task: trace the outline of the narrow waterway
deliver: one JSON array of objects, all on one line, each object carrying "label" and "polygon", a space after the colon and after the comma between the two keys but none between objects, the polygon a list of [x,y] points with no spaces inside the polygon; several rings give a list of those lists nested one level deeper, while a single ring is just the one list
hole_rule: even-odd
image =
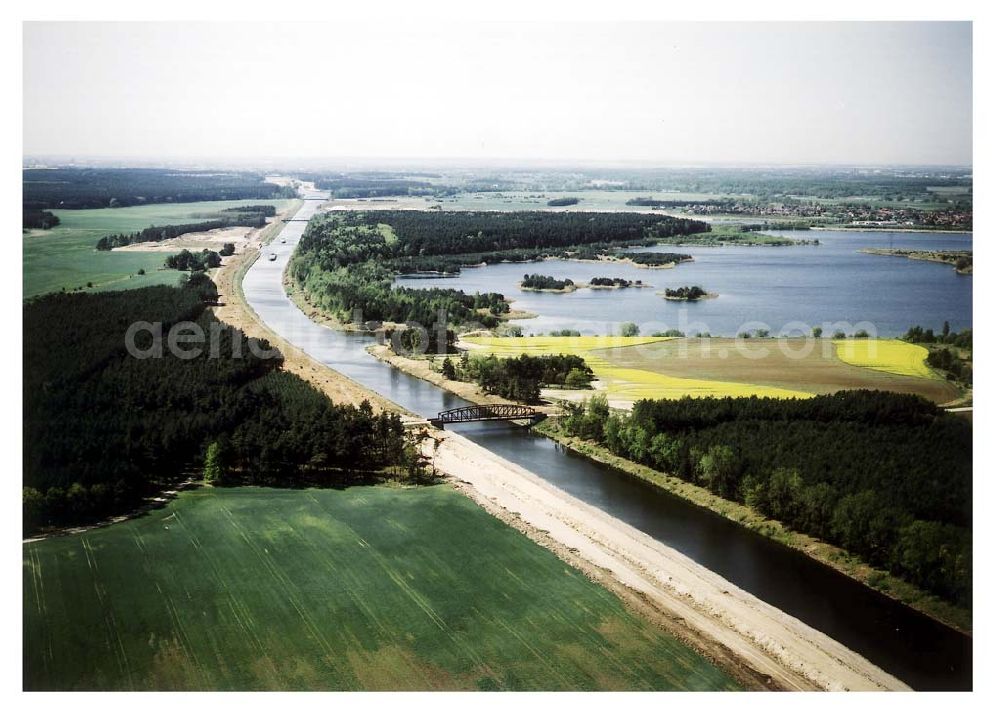
[{"label": "narrow waterway", "polygon": [[[810,559],[705,510],[648,487],[621,472],[569,453],[556,443],[512,425],[495,424],[458,424],[455,430],[493,452],[524,467],[572,495],[620,519],[681,552],[740,587],[837,640],[917,689],[969,689],[972,681],[972,640]],[[287,297],[282,286],[282,272],[307,222],[327,195],[309,193],[301,210],[247,273],[242,286],[248,302],[270,328],[318,360],[417,414],[426,417],[467,402],[431,384],[412,377],[372,358],[365,350],[372,337],[334,331],[310,321]]]}]

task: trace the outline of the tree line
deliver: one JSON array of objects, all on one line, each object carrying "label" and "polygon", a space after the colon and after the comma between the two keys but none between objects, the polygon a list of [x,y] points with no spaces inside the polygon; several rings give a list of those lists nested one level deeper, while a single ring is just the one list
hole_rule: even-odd
[{"label": "tree line", "polygon": [[[294,375],[281,371],[282,357],[274,348],[218,321],[205,307],[218,296],[214,285],[204,274],[194,273],[177,287],[158,286],[125,291],[88,294],[52,294],[24,304],[24,528],[29,531],[46,526],[77,524],[128,510],[183,475],[200,476],[209,462],[213,478],[223,483],[347,485],[354,482],[375,480],[387,470],[408,474],[419,472],[419,462],[396,414],[374,414],[370,406],[333,405],[324,395]],[[163,357],[138,358],[126,350],[126,331],[137,321],[160,322]],[[184,359],[165,348],[170,329],[183,321],[193,321],[207,339],[201,356]],[[137,349],[152,350],[156,336],[144,329],[135,339]]]},{"label": "tree line", "polygon": [[246,205],[228,208],[220,210],[224,213],[251,214],[260,214],[266,217],[274,217],[277,212],[276,205],[262,204],[256,205]]},{"label": "tree line", "polygon": [[940,343],[971,351],[973,347],[973,336],[972,329],[964,329],[957,332],[952,331],[949,322],[945,321],[940,334],[935,334],[934,329],[917,326],[910,327],[903,336],[903,340],[913,343],[935,344]]},{"label": "tree line", "polygon": [[[600,261],[608,259],[617,260],[628,260],[634,263],[652,266],[677,263],[692,260],[691,255],[671,252],[638,252],[633,249],[626,249],[607,242],[601,242],[596,244],[534,249],[518,249],[445,255],[430,255],[395,257],[386,261],[387,265],[398,274],[410,274],[431,273],[457,276],[464,269],[478,266],[505,263],[528,263],[551,259]],[[657,241],[650,239],[641,241],[638,246],[653,246]]]},{"label": "tree line", "polygon": [[293,187],[282,187],[265,181],[262,175],[249,172],[202,171],[136,168],[61,168],[31,168],[22,170],[23,204],[26,209],[84,209],[164,203],[175,203],[243,199],[295,198],[296,193]]},{"label": "tree line", "polygon": [[230,217],[222,217],[200,222],[176,225],[154,226],[130,233],[106,235],[99,240],[95,248],[100,251],[107,251],[137,243],[165,241],[188,233],[203,232],[236,226],[246,226],[256,228],[264,226],[266,222],[264,213],[255,214],[241,214]]},{"label": "tree line", "polygon": [[616,454],[702,486],[723,497],[740,502],[792,528],[850,550],[870,563],[962,606],[970,605],[972,578],[972,424],[917,396],[873,391],[846,391],[810,399],[716,398],[637,401],[631,414],[610,413],[606,401],[592,400],[587,407],[571,407],[561,424],[570,434],[597,441]]}]

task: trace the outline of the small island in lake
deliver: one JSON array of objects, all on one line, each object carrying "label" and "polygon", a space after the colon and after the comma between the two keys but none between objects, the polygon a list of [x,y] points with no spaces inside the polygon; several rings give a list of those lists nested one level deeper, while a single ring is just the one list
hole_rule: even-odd
[{"label": "small island in lake", "polygon": [[615,278],[601,277],[593,277],[585,287],[595,289],[611,289],[634,288],[646,288],[651,286],[642,282],[642,280],[629,280],[616,277]]},{"label": "small island in lake", "polygon": [[623,252],[613,256],[608,260],[626,263],[641,268],[650,268],[654,269],[673,268],[680,263],[695,261],[691,255],[669,252],[643,252],[633,251],[631,252]]},{"label": "small island in lake", "polygon": [[973,274],[973,258],[971,250],[942,251],[924,250],[877,248],[866,248],[859,251],[863,253],[882,256],[893,256],[925,261],[949,264],[953,266],[958,274]]},{"label": "small island in lake", "polygon": [[576,197],[562,197],[560,198],[553,198],[547,202],[547,206],[553,207],[572,206],[578,204],[581,200]]},{"label": "small island in lake", "polygon": [[711,298],[717,298],[718,294],[711,293],[707,292],[699,286],[695,285],[690,287],[686,286],[675,289],[666,288],[661,295],[668,300],[677,301],[696,301]]},{"label": "small island in lake", "polygon": [[575,283],[572,279],[568,279],[558,280],[551,276],[547,276],[538,274],[525,274],[522,281],[519,285],[519,288],[524,291],[529,291],[559,293],[568,293],[574,291],[577,287]]}]

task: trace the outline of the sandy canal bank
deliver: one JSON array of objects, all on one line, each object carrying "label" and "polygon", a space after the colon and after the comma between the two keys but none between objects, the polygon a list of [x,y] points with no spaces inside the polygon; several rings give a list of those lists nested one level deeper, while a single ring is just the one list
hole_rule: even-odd
[{"label": "sandy canal bank", "polygon": [[[241,330],[249,336],[266,339],[281,351],[284,361],[282,368],[304,379],[337,403],[359,404],[364,400],[368,400],[376,410],[401,411],[395,404],[317,361],[270,330],[246,303],[241,287],[243,276],[259,255],[262,248],[276,236],[275,228],[280,228],[281,224],[277,222],[256,231],[250,241],[234,256],[227,259],[223,266],[215,270],[212,276],[220,294],[219,305],[212,309],[218,319]],[[295,206],[282,216],[292,216],[299,208]]]},{"label": "sandy canal bank", "polygon": [[449,431],[440,431],[424,444],[426,453],[432,455],[436,469],[452,476],[459,488],[479,504],[521,530],[607,586],[640,601],[665,624],[752,685],[795,690],[907,690],[906,685],[841,644],[753,596],[649,536],[561,491],[528,471]]}]

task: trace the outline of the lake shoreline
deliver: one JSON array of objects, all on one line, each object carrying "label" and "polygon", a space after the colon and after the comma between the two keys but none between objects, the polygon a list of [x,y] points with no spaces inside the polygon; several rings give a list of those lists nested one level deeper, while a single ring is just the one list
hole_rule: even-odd
[{"label": "lake shoreline", "polygon": [[[900,258],[944,264],[952,266],[957,274],[971,276],[973,272],[972,261],[972,252],[958,251],[954,252],[927,250],[919,250],[876,248],[864,248],[859,250],[859,253],[876,256],[882,256]],[[958,258],[969,258],[969,266],[958,267]]]},{"label": "lake shoreline", "polygon": [[[945,234],[972,234],[973,229],[948,229],[926,228],[901,228],[859,227],[846,225],[842,226],[810,226],[808,230],[821,231],[849,231],[879,233],[922,233]],[[777,230],[764,230],[767,231],[783,231],[779,229]]]}]

